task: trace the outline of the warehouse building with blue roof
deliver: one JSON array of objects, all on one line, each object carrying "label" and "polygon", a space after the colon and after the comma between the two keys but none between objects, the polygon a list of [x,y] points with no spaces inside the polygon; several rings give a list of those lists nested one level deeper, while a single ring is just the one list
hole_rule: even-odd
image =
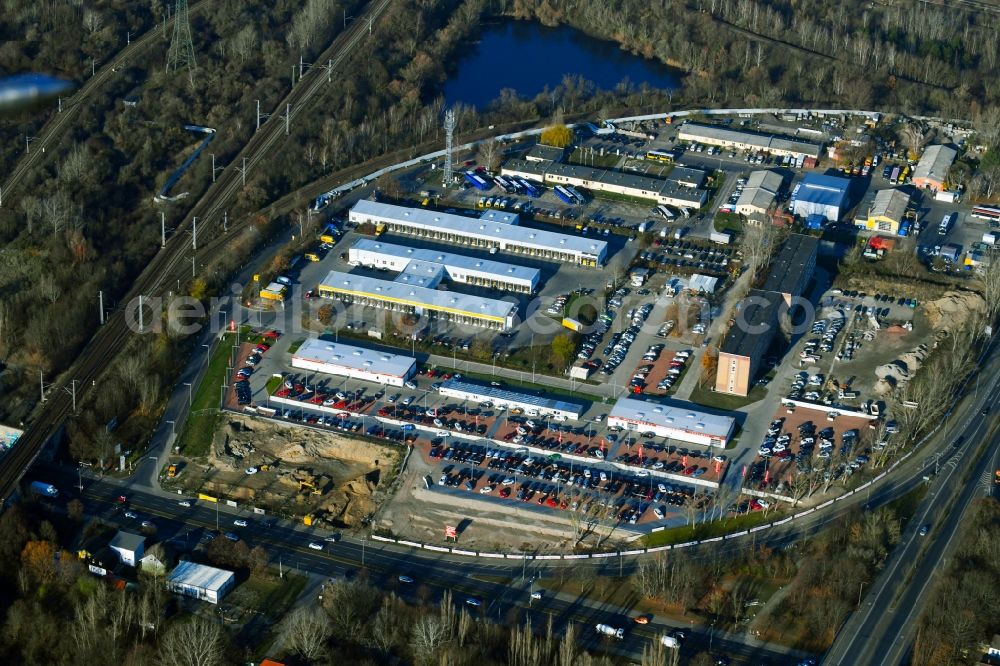
[{"label": "warehouse building with blue roof", "polygon": [[847,206],[850,181],[846,179],[837,177],[811,173],[806,175],[796,187],[792,195],[792,213],[801,218],[808,218],[815,215],[820,215],[830,223],[839,221]]}]

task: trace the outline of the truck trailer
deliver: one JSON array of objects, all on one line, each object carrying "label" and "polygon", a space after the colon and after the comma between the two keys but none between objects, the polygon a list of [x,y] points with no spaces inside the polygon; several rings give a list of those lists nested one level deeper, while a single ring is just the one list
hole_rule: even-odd
[{"label": "truck trailer", "polygon": [[54,485],[38,481],[33,481],[30,485],[30,489],[32,493],[49,497],[57,497],[59,493],[58,489]]}]

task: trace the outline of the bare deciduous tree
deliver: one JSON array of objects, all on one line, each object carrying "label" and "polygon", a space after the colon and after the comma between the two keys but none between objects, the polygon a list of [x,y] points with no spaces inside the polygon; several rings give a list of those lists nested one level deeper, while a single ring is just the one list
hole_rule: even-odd
[{"label": "bare deciduous tree", "polygon": [[314,661],[320,657],[325,651],[326,642],[331,637],[331,629],[329,620],[321,610],[315,608],[299,607],[286,618],[283,630],[285,645],[292,651],[300,655],[307,660]]},{"label": "bare deciduous tree", "polygon": [[437,650],[448,641],[450,631],[438,616],[425,615],[417,620],[414,624],[411,633],[411,646],[419,660],[425,663],[432,660]]},{"label": "bare deciduous tree", "polygon": [[230,40],[232,51],[237,58],[240,65],[245,64],[250,58],[257,44],[258,36],[255,26],[247,24]]},{"label": "bare deciduous tree", "polygon": [[53,226],[53,233],[57,233],[74,217],[74,207],[72,202],[64,190],[58,190],[51,195],[44,198],[41,202],[41,214]]},{"label": "bare deciduous tree", "polygon": [[927,135],[924,129],[919,123],[911,122],[904,126],[900,131],[900,138],[906,146],[912,159],[916,159],[920,154],[927,139]]},{"label": "bare deciduous tree", "polygon": [[480,162],[488,171],[495,172],[498,167],[503,154],[502,146],[495,139],[491,138],[480,144],[478,156]]},{"label": "bare deciduous tree", "polygon": [[91,166],[91,159],[86,147],[79,144],[77,144],[72,147],[59,167],[59,176],[61,180],[67,183],[76,183],[84,179],[87,175]]},{"label": "bare deciduous tree", "polygon": [[756,224],[744,224],[741,246],[747,268],[751,275],[755,275],[769,263],[769,258],[774,251],[777,239],[774,226],[763,222]]},{"label": "bare deciduous tree", "polygon": [[162,666],[215,666],[221,663],[225,646],[225,638],[220,625],[208,619],[197,617],[188,621],[171,626],[164,635],[160,643],[159,662]]},{"label": "bare deciduous tree", "polygon": [[84,10],[83,15],[83,27],[92,35],[98,31],[103,25],[104,20],[102,14],[90,8]]}]

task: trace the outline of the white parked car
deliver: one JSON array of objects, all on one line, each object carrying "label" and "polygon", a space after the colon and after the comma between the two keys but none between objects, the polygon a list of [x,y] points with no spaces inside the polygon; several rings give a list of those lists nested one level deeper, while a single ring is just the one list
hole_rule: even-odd
[{"label": "white parked car", "polygon": [[248,467],[245,471],[246,476],[247,475],[253,475],[257,473],[259,471],[257,467]]}]

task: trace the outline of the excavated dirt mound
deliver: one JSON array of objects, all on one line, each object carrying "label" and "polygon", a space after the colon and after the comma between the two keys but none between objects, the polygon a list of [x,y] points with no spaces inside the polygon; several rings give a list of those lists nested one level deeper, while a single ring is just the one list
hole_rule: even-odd
[{"label": "excavated dirt mound", "polygon": [[950,330],[965,323],[972,313],[984,311],[985,301],[976,293],[951,291],[945,293],[942,297],[924,304],[925,313],[933,330]]},{"label": "excavated dirt mound", "polygon": [[[315,516],[314,525],[326,527],[351,527],[372,514],[377,506],[375,494],[381,480],[387,476],[401,455],[401,451],[372,442],[348,438],[337,434],[232,415],[228,416],[215,435],[209,461],[215,473],[205,490],[218,490],[227,496],[273,507],[280,506]],[[254,475],[244,473],[251,466],[259,469]]]}]

